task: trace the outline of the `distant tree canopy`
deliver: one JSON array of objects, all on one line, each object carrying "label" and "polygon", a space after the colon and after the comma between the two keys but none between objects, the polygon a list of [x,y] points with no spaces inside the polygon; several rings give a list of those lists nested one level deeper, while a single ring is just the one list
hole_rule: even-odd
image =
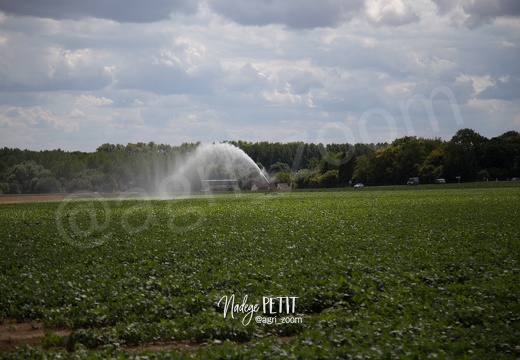
[{"label": "distant tree canopy", "polygon": [[141,188],[151,193],[156,191],[161,180],[171,174],[176,162],[197,147],[199,143],[186,143],[179,146],[159,145],[152,142],[122,145],[103,144],[93,153],[75,152],[66,152],[59,149],[50,151],[34,151],[4,148],[0,150],[0,192],[7,193],[57,192],[92,191],[107,192],[124,191],[134,188]]},{"label": "distant tree canopy", "polygon": [[[276,182],[291,182],[294,187],[340,187],[359,182],[369,185],[381,185],[404,184],[408,178],[418,176],[422,183],[432,183],[438,178],[444,178],[449,182],[455,182],[458,176],[464,182],[507,179],[520,176],[520,132],[509,131],[499,136],[489,139],[470,129],[461,129],[448,141],[407,136],[395,140],[391,143],[367,144],[310,144],[301,142],[283,143],[231,141],[229,143],[239,147],[258,164],[269,172]],[[6,148],[0,149],[0,193],[35,193],[87,191],[111,192],[124,191],[134,188],[141,188],[152,194],[157,191],[162,180],[172,174],[176,166],[198,147],[201,143],[184,143],[179,146],[151,143],[103,144],[91,153],[56,150],[34,151]]]},{"label": "distant tree canopy", "polygon": [[428,139],[412,137],[406,137],[397,139],[387,146],[363,157],[358,158],[353,176],[356,180],[365,182],[369,184],[402,184],[408,177],[417,176],[425,183],[433,183],[436,178],[444,178],[449,182],[455,182],[458,177],[465,182],[489,180],[503,180],[520,176],[520,133],[511,130],[500,136],[488,139],[470,129],[460,129],[448,142],[437,139]]}]

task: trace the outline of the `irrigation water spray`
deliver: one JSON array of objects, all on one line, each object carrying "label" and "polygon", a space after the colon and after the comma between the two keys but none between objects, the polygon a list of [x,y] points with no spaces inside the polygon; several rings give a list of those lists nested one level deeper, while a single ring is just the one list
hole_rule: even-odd
[{"label": "irrigation water spray", "polygon": [[214,143],[200,146],[192,153],[187,155],[186,161],[170,176],[163,180],[160,189],[162,197],[171,197],[171,194],[177,194],[189,195],[194,191],[198,191],[203,190],[202,181],[235,180],[241,189],[250,188],[253,183],[258,182],[264,182],[270,184],[265,173],[243,150],[229,143]]}]

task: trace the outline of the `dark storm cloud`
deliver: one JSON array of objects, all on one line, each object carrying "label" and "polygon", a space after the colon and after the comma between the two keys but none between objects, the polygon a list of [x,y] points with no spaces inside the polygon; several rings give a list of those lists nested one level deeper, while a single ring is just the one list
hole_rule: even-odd
[{"label": "dark storm cloud", "polygon": [[170,14],[175,12],[188,13],[193,13],[197,11],[198,5],[198,1],[182,0],[173,1],[169,0],[131,1],[127,0],[69,0],[25,0],[21,1],[5,0],[0,0],[0,10],[8,14],[23,16],[30,16],[48,18],[59,20],[63,19],[98,18],[108,19],[120,22],[133,22],[140,23],[153,22],[169,18]]},{"label": "dark storm cloud", "polygon": [[461,0],[457,1],[451,0],[432,0],[437,6],[439,13],[443,15],[448,13],[460,6],[461,8],[468,17],[465,22],[465,25],[469,28],[476,28],[491,22],[496,18],[501,17],[516,17],[520,16],[520,1],[516,0],[496,0],[492,1],[486,0]]},{"label": "dark storm cloud", "polygon": [[490,22],[497,17],[507,16],[520,17],[520,1],[516,0],[496,0],[492,1],[486,0],[476,0],[474,1],[465,1],[463,4],[463,9],[469,16],[466,22],[469,28],[474,28]]},{"label": "dark storm cloud", "polygon": [[432,0],[437,6],[438,12],[443,15],[449,12],[458,6],[458,2],[453,0]]},{"label": "dark storm cloud", "polygon": [[225,0],[209,0],[210,6],[213,10],[242,25],[265,25],[274,23],[286,25],[291,28],[300,29],[322,27],[334,27],[351,16],[364,8],[364,0],[326,0],[322,1],[308,0],[291,0],[283,1],[261,0],[245,0],[240,2]]}]

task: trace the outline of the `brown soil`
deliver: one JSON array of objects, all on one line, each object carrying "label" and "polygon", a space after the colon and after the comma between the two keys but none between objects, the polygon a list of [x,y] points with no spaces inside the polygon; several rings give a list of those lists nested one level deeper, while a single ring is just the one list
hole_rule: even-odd
[{"label": "brown soil", "polygon": [[[44,324],[36,322],[19,322],[9,319],[0,324],[0,353],[10,351],[21,345],[28,345],[32,347],[41,347],[45,332],[50,332],[51,334],[63,337],[68,335],[73,331],[69,329],[59,329],[47,327]],[[147,343],[137,346],[130,346],[125,349],[131,353],[139,353],[147,351],[155,352],[175,349],[190,352],[195,352],[200,349],[208,346],[208,344],[202,344],[194,343],[187,340],[183,341],[175,341]]]},{"label": "brown soil", "polygon": [[32,346],[37,346],[41,345],[45,330],[55,335],[62,336],[66,336],[70,334],[71,330],[63,329],[57,329],[49,328],[40,323],[34,322],[25,322],[19,323],[14,320],[5,320],[0,325],[0,351],[12,350],[13,349],[20,345],[25,344]]},{"label": "brown soil", "polygon": [[[21,345],[28,345],[32,347],[41,347],[45,332],[49,332],[55,335],[65,337],[73,331],[69,329],[62,329],[50,328],[39,322],[19,322],[9,319],[0,324],[0,352],[12,350]],[[127,350],[131,352],[158,351],[175,349],[184,350],[192,352],[197,350],[205,346],[204,344],[198,344],[187,341],[172,341],[168,342],[145,343],[137,347],[128,347]]]},{"label": "brown soil", "polygon": [[[13,350],[20,345],[28,345],[34,347],[41,347],[45,332],[49,332],[53,335],[62,336],[67,336],[73,331],[69,329],[58,329],[48,327],[41,323],[35,322],[18,322],[14,320],[5,320],[0,325],[0,353]],[[186,351],[191,353],[211,345],[204,343],[200,344],[194,343],[187,340],[180,340],[176,341],[170,341],[145,343],[139,346],[133,346],[125,348],[131,353],[137,354],[146,351],[164,351],[176,349]],[[282,336],[277,339],[283,342],[290,341],[295,336]]]},{"label": "brown soil", "polygon": [[[41,347],[45,332],[49,332],[55,335],[65,337],[73,331],[69,329],[59,329],[46,327],[44,324],[36,322],[18,322],[9,318],[0,325],[0,352],[13,350],[17,347],[24,344],[33,347]],[[162,342],[146,343],[136,347],[127,347],[128,351],[137,353],[147,351],[159,351],[175,349],[183,350],[191,352],[195,351],[207,345],[194,343],[187,341],[171,341],[169,342]]]},{"label": "brown soil", "polygon": [[28,203],[32,202],[51,201],[57,201],[67,199],[77,199],[99,197],[106,197],[110,198],[118,195],[122,195],[126,196],[134,194],[139,195],[139,193],[133,193],[129,192],[121,193],[116,192],[112,193],[86,192],[77,192],[73,193],[60,193],[38,194],[0,194],[0,204]]},{"label": "brown soil", "polygon": [[[35,322],[18,322],[11,319],[6,319],[0,325],[0,352],[10,351],[21,345],[28,345],[32,347],[41,347],[45,332],[50,332],[51,334],[63,337],[68,335],[73,331],[69,329],[60,329],[48,327],[41,323]],[[175,349],[190,352],[195,352],[199,349],[218,344],[218,343],[209,344],[205,343],[194,343],[187,340],[181,341],[154,342],[125,348],[131,353],[140,353],[146,351],[150,351],[154,352],[171,350]],[[294,336],[285,336],[277,338],[282,342],[286,342],[292,340]]]},{"label": "brown soil", "polygon": [[65,194],[59,193],[61,194],[0,194],[0,204],[24,203],[31,202],[44,201],[61,200],[66,198],[71,194]]}]

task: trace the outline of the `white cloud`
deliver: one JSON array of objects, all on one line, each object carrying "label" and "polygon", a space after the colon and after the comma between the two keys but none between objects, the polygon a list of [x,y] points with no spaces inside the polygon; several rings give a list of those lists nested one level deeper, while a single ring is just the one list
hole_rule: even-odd
[{"label": "white cloud", "polygon": [[282,89],[275,89],[270,92],[263,92],[262,94],[263,98],[269,102],[274,103],[280,105],[288,105],[290,106],[300,104],[309,104],[309,99],[305,96],[294,94],[292,93],[291,84],[286,82],[285,85]]},{"label": "white cloud", "polygon": [[76,103],[80,105],[95,106],[105,106],[113,104],[113,100],[103,97],[98,97],[90,95],[82,95],[76,98]]},{"label": "white cloud", "polygon": [[97,90],[108,86],[112,81],[112,76],[109,70],[104,67],[91,49],[65,49],[49,43],[43,43],[37,39],[37,34],[34,39],[30,34],[24,34],[10,33],[3,45],[2,57],[0,57],[0,91],[31,91],[68,90]]},{"label": "white cloud", "polygon": [[474,94],[478,94],[482,92],[488,88],[495,86],[495,81],[492,80],[490,75],[480,76],[475,76],[464,74],[460,74],[456,79],[456,84],[471,83],[474,91]]},{"label": "white cloud", "polygon": [[13,125],[13,123],[9,117],[4,114],[0,114],[0,126],[2,126],[9,127]]},{"label": "white cloud", "polygon": [[366,4],[368,19],[376,25],[398,26],[416,22],[420,20],[419,16],[408,6],[401,0],[394,0],[390,1],[384,0],[368,0]]},{"label": "white cloud", "polygon": [[72,118],[85,118],[85,116],[86,116],[84,112],[76,108],[73,109],[73,110],[69,112],[69,116]]},{"label": "white cloud", "polygon": [[515,43],[508,41],[502,41],[502,45],[505,47],[514,48],[520,46],[516,43]]},{"label": "white cloud", "polygon": [[7,120],[9,124],[16,123],[20,123],[25,125],[28,127],[41,127],[45,130],[45,127],[50,127],[55,130],[61,130],[67,133],[76,132],[79,128],[79,123],[66,118],[57,116],[54,114],[39,107],[28,108],[12,107],[6,109],[2,117]]}]

